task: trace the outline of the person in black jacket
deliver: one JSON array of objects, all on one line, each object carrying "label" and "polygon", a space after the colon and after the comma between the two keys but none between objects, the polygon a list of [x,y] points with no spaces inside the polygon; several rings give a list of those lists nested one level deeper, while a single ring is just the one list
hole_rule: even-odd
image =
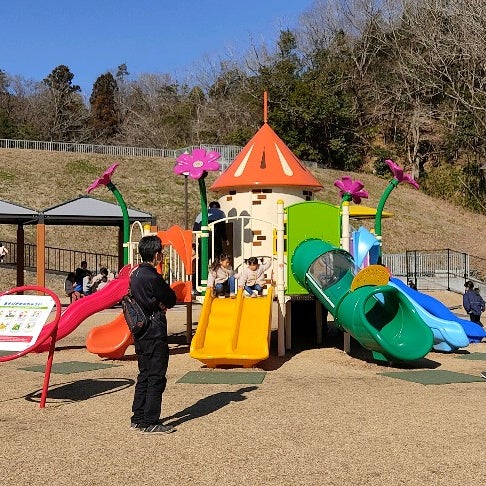
[{"label": "person in black jacket", "polygon": [[167,327],[166,310],[174,306],[176,302],[175,293],[155,268],[162,258],[162,246],[161,241],[156,235],[143,237],[139,242],[138,250],[143,262],[132,271],[130,278],[130,287],[132,296],[141,307],[146,315],[150,316],[150,325],[142,336],[135,338],[135,349],[137,356],[139,372],[136,383],[132,408],[131,428],[146,433],[169,433],[175,430],[172,426],[160,423],[162,400],[162,395],[166,387],[166,375],[169,358],[169,349],[167,339]]},{"label": "person in black jacket", "polygon": [[[213,259],[219,258],[220,255],[224,253],[224,247],[228,245],[229,243],[226,230],[226,221],[225,223],[226,214],[221,209],[220,203],[217,201],[210,201],[208,209],[208,224],[214,223],[214,254],[213,254],[211,245],[212,239],[210,234],[209,241],[208,256],[210,260]],[[202,215],[200,212],[197,216],[193,226],[193,231],[201,231],[201,223]]]},{"label": "person in black jacket", "polygon": [[482,326],[480,319],[482,313],[485,309],[485,302],[479,293],[479,289],[477,292],[474,288],[474,283],[471,281],[467,281],[465,285],[466,290],[463,296],[463,306],[466,311],[469,315],[471,321],[476,323]]}]

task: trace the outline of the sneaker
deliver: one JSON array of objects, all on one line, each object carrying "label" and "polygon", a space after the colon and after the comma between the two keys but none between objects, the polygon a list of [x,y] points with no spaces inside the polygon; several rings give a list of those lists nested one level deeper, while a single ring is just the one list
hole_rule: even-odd
[{"label": "sneaker", "polygon": [[223,295],[219,295],[218,297],[219,299],[223,299],[226,297]]},{"label": "sneaker", "polygon": [[235,297],[236,299],[236,294],[234,293],[230,293],[230,298],[234,299]]},{"label": "sneaker", "polygon": [[141,424],[132,422],[130,425],[130,430],[141,430]]},{"label": "sneaker", "polygon": [[259,295],[257,290],[253,290],[252,293],[251,297],[254,298],[258,297],[258,295]]},{"label": "sneaker", "polygon": [[486,371],[482,371],[480,374],[480,376],[484,379],[486,379]]},{"label": "sneaker", "polygon": [[175,432],[175,430],[174,426],[170,425],[154,424],[156,425],[151,425],[142,429],[141,428],[141,433],[146,434],[157,434],[166,433],[166,434],[170,433]]}]

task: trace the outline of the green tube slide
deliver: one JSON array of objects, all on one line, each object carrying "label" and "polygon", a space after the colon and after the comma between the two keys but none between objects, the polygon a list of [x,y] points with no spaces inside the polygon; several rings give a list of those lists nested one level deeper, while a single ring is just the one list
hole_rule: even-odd
[{"label": "green tube slide", "polygon": [[296,247],[291,259],[291,269],[296,280],[311,293],[317,297],[333,316],[337,325],[352,336],[365,348],[371,350],[375,359],[382,361],[411,361],[422,358],[433,348],[433,334],[430,328],[421,318],[405,295],[396,288],[388,285],[366,285],[351,291],[351,283],[359,270],[348,252],[337,248],[322,240],[309,238]]}]

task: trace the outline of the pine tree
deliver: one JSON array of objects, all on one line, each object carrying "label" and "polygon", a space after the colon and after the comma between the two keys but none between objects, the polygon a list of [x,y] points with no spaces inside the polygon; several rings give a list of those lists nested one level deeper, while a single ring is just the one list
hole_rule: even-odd
[{"label": "pine tree", "polygon": [[94,131],[94,137],[99,140],[101,139],[105,141],[118,133],[120,125],[120,115],[116,100],[116,93],[118,90],[117,82],[111,73],[106,73],[97,78],[93,86],[93,90],[89,100],[91,107],[90,125]]}]

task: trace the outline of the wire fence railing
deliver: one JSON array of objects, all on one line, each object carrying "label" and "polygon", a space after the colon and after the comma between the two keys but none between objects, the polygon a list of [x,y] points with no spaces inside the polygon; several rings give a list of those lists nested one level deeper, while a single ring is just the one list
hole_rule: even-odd
[{"label": "wire fence railing", "polygon": [[[93,272],[98,273],[101,267],[106,267],[115,274],[119,271],[118,256],[109,254],[97,253],[46,246],[45,251],[45,271],[53,273],[68,273],[73,271],[79,266],[81,261],[85,261],[89,264],[87,268]],[[37,267],[37,245],[26,243],[24,246],[24,268],[27,270],[35,271]],[[3,263],[5,265],[9,265],[16,266],[18,261],[18,247],[16,242],[6,241],[4,244],[8,251]]]}]

